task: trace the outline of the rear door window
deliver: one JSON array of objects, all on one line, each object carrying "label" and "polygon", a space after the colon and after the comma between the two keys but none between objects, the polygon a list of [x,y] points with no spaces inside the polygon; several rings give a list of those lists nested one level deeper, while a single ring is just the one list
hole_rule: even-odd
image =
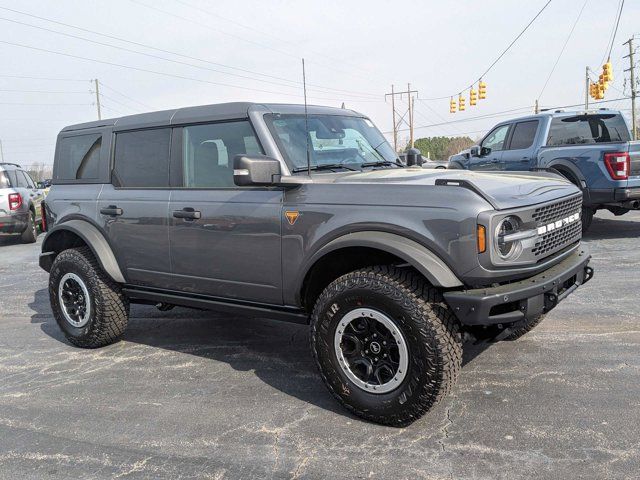
[{"label": "rear door window", "polygon": [[171,128],[151,129],[117,133],[115,143],[114,167],[112,180],[115,186],[120,187],[164,188],[169,186],[169,167],[171,132]]},{"label": "rear door window", "polygon": [[24,177],[24,181],[25,181],[28,188],[34,188],[36,187],[35,184],[29,175],[29,174],[24,171],[19,171],[19,175],[20,174]]},{"label": "rear door window", "polygon": [[526,149],[532,146],[534,142],[539,123],[538,119],[532,121],[520,122],[515,125],[511,138],[509,150]]},{"label": "rear door window", "polygon": [[88,134],[66,137],[62,138],[59,145],[58,156],[56,160],[57,165],[55,178],[61,180],[72,180],[83,179],[94,180],[98,178],[100,152],[102,141],[102,134]]},{"label": "rear door window", "polygon": [[625,142],[630,141],[630,132],[622,116],[618,114],[595,114],[553,118],[551,124],[547,141],[547,145],[551,146],[572,145],[602,143]]},{"label": "rear door window", "polygon": [[17,170],[15,173],[16,181],[15,186],[19,187],[20,188],[29,188],[29,185],[27,180],[25,176],[22,171]]}]

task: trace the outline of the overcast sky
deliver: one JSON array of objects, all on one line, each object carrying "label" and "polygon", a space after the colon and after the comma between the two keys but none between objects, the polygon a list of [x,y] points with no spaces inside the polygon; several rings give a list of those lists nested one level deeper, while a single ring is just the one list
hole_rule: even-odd
[{"label": "overcast sky", "polygon": [[[467,87],[486,69],[544,5],[547,0],[400,1],[172,0],[48,1],[44,0],[0,1],[0,136],[4,149],[4,159],[25,165],[52,162],[56,134],[64,125],[97,119],[92,79],[98,78],[102,84],[103,117],[185,106],[233,101],[302,103],[301,56],[306,58],[309,103],[339,106],[343,104],[366,114],[385,132],[391,130],[391,105],[383,99],[394,83],[401,90],[409,81],[421,99],[451,95]],[[543,107],[583,103],[585,66],[599,70],[614,24],[619,0],[589,0],[544,93],[539,96],[585,0],[554,0],[531,27],[485,77],[489,98],[463,113],[449,114],[449,99],[416,101],[416,136],[467,134],[475,139],[507,115],[425,128],[421,126],[518,109],[509,115],[531,112],[537,97]],[[640,30],[640,2],[627,0],[612,53],[615,80],[605,99],[622,98],[628,60],[621,57],[629,51],[621,44]],[[7,10],[14,10],[89,30],[84,31]],[[606,107],[630,109],[629,100],[607,103]],[[52,80],[17,78],[8,76],[46,77]],[[173,55],[147,46],[183,55]]]}]

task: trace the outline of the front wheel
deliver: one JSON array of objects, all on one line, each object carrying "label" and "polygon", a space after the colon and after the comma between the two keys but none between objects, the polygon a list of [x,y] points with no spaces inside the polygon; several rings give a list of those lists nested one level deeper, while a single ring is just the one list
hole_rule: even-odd
[{"label": "front wheel", "polygon": [[312,316],[311,347],[323,380],[336,399],[356,415],[378,423],[399,427],[408,425],[422,416],[440,399],[446,395],[456,381],[460,369],[462,356],[462,341],[457,322],[438,292],[430,286],[416,273],[389,266],[378,266],[351,272],[337,279],[325,289],[315,304]]},{"label": "front wheel", "polygon": [[129,306],[128,300],[121,291],[120,286],[103,271],[88,247],[82,247],[65,250],[56,256],[50,272],[49,283],[50,300],[55,319],[68,340],[76,346],[87,348],[95,348],[113,343],[122,335],[128,322]]},{"label": "front wheel", "polygon": [[592,222],[593,217],[595,213],[595,209],[588,207],[582,207],[581,219],[582,225],[582,233],[584,234],[589,228]]}]

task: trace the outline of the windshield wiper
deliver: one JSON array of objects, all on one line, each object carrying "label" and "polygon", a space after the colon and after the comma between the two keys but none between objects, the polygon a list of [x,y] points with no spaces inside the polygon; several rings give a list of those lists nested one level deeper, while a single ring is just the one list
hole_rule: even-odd
[{"label": "windshield wiper", "polygon": [[360,166],[363,168],[366,167],[373,167],[384,166],[395,165],[399,167],[403,168],[406,166],[396,159],[396,161],[384,160],[383,161],[369,162],[362,163]]},{"label": "windshield wiper", "polygon": [[[327,164],[311,165],[310,170],[318,171],[321,170],[326,170],[345,169],[351,171],[358,171],[358,169],[347,166],[343,164],[333,163],[335,164]],[[307,171],[309,167],[305,166],[303,167],[298,167],[293,169],[291,173],[297,173]]]}]

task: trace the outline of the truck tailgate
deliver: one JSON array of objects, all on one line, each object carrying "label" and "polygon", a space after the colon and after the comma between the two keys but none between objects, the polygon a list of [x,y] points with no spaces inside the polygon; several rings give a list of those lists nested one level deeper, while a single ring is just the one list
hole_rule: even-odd
[{"label": "truck tailgate", "polygon": [[630,180],[640,180],[640,141],[630,141],[629,144],[630,168]]}]

